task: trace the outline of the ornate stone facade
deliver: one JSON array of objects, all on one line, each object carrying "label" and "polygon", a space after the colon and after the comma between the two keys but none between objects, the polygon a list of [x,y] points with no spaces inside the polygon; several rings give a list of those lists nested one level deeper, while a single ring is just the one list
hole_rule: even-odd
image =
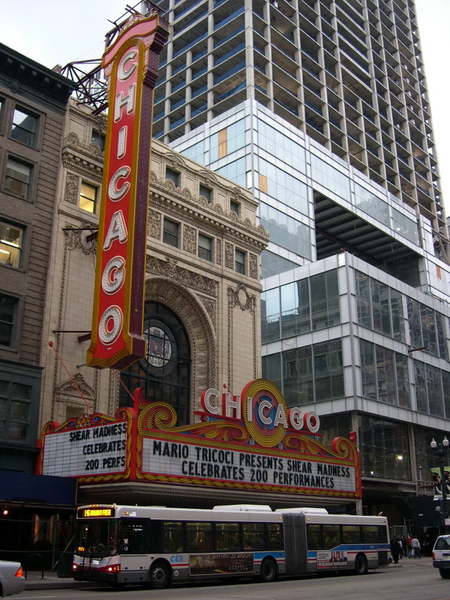
[{"label": "ornate stone facade", "polygon": [[[209,387],[221,387],[224,383],[231,389],[240,390],[246,382],[260,375],[259,284],[259,255],[268,243],[266,230],[256,225],[256,202],[248,191],[180,155],[158,142],[153,140],[152,153],[145,295],[146,302],[160,303],[172,311],[183,324],[189,340],[191,360],[190,420],[194,421],[201,393]],[[49,284],[53,295],[47,311],[48,337],[64,364],[49,350],[45,367],[42,423],[50,420],[63,421],[78,409],[84,412],[86,405],[67,373],[86,391],[85,398],[96,411],[113,414],[118,405],[120,378],[119,373],[88,368],[85,364],[92,314],[96,239],[92,234],[98,225],[98,206],[94,215],[80,208],[79,197],[82,181],[96,187],[101,198],[102,151],[92,141],[92,130],[101,131],[101,122],[85,108],[72,104],[64,139],[58,225],[56,229],[53,262]],[[165,243],[165,220],[178,224],[178,238],[172,243]],[[234,256],[237,248],[245,254],[248,266],[246,274],[236,272]],[[211,241],[210,260],[199,255],[198,240],[200,234]],[[212,203],[200,193],[200,184],[212,190]],[[241,212],[239,218],[230,208],[231,200],[240,202]],[[178,174],[178,185],[166,177],[168,168]]]}]

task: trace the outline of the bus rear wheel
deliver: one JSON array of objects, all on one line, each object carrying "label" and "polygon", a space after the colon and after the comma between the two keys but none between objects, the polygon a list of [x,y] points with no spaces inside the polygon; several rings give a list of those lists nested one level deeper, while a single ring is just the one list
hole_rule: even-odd
[{"label": "bus rear wheel", "polygon": [[358,554],[356,557],[355,562],[355,568],[356,574],[361,575],[367,574],[368,570],[368,566],[366,557],[362,554]]},{"label": "bus rear wheel", "polygon": [[149,581],[151,589],[162,589],[166,588],[169,584],[170,578],[170,571],[168,565],[165,563],[160,561],[155,563],[150,567],[149,576]]},{"label": "bus rear wheel", "polygon": [[267,558],[261,563],[260,578],[262,582],[272,582],[276,580],[277,576],[277,568],[276,564],[274,560],[270,558]]}]

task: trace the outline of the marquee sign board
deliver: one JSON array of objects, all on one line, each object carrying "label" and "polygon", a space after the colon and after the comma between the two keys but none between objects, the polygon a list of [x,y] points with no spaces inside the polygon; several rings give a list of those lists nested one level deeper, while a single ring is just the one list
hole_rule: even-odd
[{"label": "marquee sign board", "polygon": [[123,369],[145,355],[145,340],[143,336],[143,308],[148,209],[150,149],[153,100],[153,91],[157,77],[159,56],[168,33],[162,25],[166,23],[156,15],[148,17],[133,15],[120,33],[117,39],[105,52],[102,63],[108,82],[108,115],[96,268],[91,345],[87,353],[87,366]]},{"label": "marquee sign board", "polygon": [[115,419],[101,415],[84,415],[60,425],[49,423],[44,427],[39,470],[42,474],[79,477],[82,482],[121,480],[147,481],[153,483],[202,486],[227,489],[264,491],[274,493],[336,497],[348,499],[361,497],[361,477],[358,451],[354,442],[341,437],[334,440],[330,449],[320,442],[319,417],[314,413],[305,414],[298,408],[289,410],[281,393],[271,381],[260,379],[249,383],[239,395],[234,396],[228,392],[220,393],[214,389],[207,390],[202,396],[198,423],[177,427],[175,410],[169,405],[162,402],[136,404],[135,409],[123,408],[116,413]]},{"label": "marquee sign board", "polygon": [[70,419],[61,425],[54,422],[49,422],[44,426],[41,439],[42,448],[39,459],[38,472],[47,475],[71,477],[80,477],[87,481],[104,481],[129,479],[134,470],[133,436],[131,431],[137,418],[133,410],[125,408],[117,411],[114,417],[96,413]]}]

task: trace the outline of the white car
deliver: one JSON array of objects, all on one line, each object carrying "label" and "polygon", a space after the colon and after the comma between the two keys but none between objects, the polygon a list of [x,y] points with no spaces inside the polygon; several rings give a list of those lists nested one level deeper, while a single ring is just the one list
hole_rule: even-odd
[{"label": "white car", "polygon": [[0,596],[8,596],[22,592],[25,585],[25,579],[23,575],[23,571],[20,562],[6,561],[0,560]]},{"label": "white car", "polygon": [[432,558],[433,566],[439,569],[441,577],[446,579],[450,577],[450,535],[442,535],[437,538],[433,548],[432,554]]}]

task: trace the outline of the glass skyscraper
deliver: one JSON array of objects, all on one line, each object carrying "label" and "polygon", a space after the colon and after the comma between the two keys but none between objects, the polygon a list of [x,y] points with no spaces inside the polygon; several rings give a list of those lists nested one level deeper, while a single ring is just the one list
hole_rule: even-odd
[{"label": "glass skyscraper", "polygon": [[171,34],[162,58],[161,74],[155,93],[154,136],[170,143],[247,99],[253,99],[338,156],[431,221],[435,238],[436,250],[445,260],[448,238],[446,220],[442,202],[429,105],[414,4],[414,0],[163,0],[156,3],[166,14],[171,24]]},{"label": "glass skyscraper", "polygon": [[[393,525],[415,520],[415,500],[419,495],[430,501],[430,514],[434,514],[431,469],[436,462],[429,442],[450,432],[449,328],[450,267],[447,253],[448,239],[413,0],[165,0],[157,4],[168,17],[172,27],[156,89],[153,135],[187,156],[250,189],[258,201],[260,223],[269,231],[270,244],[262,256],[263,295],[262,304],[263,375],[279,385],[289,406],[299,406],[319,412],[325,442],[354,430],[361,453],[363,477],[362,511],[375,514],[383,510]],[[228,207],[239,220],[239,205]],[[423,526],[435,525],[431,517]]]}]

